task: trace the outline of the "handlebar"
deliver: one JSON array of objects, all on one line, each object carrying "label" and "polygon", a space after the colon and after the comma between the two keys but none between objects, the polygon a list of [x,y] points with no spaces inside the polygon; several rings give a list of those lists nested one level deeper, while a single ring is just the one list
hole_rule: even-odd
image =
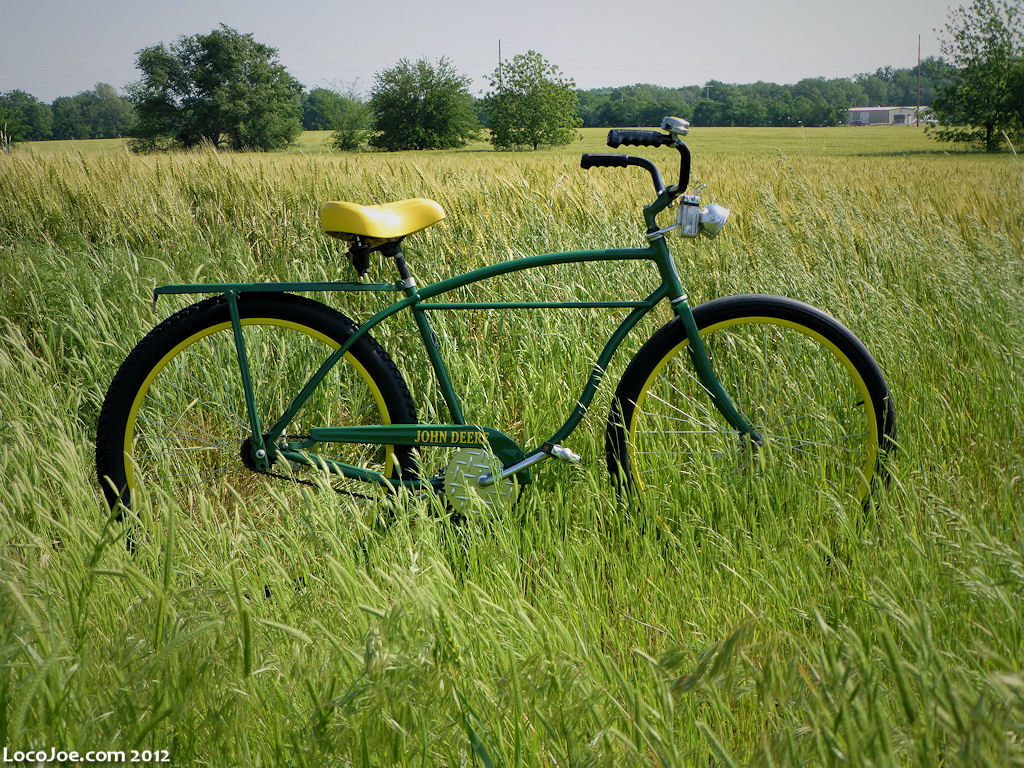
[{"label": "handlebar", "polygon": [[651,175],[657,195],[664,193],[664,185],[658,168],[650,161],[646,159],[622,154],[604,154],[584,153],[581,158],[580,167],[586,169],[593,167],[626,167],[631,165],[641,167],[648,171]]},{"label": "handlebar", "polygon": [[[691,161],[690,152],[686,144],[676,136],[656,131],[633,129],[612,129],[608,134],[607,145],[617,149],[620,145],[652,147],[673,146],[680,152],[680,170],[678,187],[669,190],[672,199],[685,192],[689,182]],[[638,166],[643,168],[651,174],[656,192],[659,196],[666,191],[658,168],[649,160],[627,155],[585,153],[581,159],[581,168]]]}]

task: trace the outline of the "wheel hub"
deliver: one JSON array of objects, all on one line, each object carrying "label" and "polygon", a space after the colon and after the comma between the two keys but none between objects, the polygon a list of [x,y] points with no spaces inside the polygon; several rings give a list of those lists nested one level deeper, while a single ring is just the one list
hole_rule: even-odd
[{"label": "wheel hub", "polygon": [[[269,452],[264,449],[260,449],[264,455],[259,457],[259,451],[254,449],[252,435],[241,442],[240,455],[243,465],[248,469],[255,472],[265,472],[275,463],[276,457],[273,453]],[[258,460],[262,460],[266,463],[262,469],[258,464]],[[264,445],[266,445],[267,436],[264,436]]]}]

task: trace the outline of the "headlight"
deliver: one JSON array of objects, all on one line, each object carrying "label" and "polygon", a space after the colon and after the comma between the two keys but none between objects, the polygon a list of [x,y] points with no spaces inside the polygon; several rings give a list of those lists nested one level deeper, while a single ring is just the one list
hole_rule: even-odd
[{"label": "headlight", "polygon": [[723,227],[731,212],[729,209],[717,204],[710,204],[699,211],[699,232],[704,235],[710,238],[714,238]]},{"label": "headlight", "polygon": [[730,215],[730,210],[718,204],[712,204],[700,209],[699,196],[694,194],[684,194],[681,199],[677,225],[679,236],[692,238],[702,234],[710,238],[714,238],[722,228]]}]

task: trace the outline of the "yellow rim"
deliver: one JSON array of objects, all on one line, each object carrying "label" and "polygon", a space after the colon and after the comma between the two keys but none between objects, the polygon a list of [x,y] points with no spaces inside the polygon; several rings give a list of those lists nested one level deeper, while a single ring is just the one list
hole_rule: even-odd
[{"label": "yellow rim", "polygon": [[[778,318],[762,316],[745,316],[722,321],[700,330],[702,338],[720,329],[738,325],[774,325],[792,329],[821,343],[838,359],[853,380],[865,406],[869,433],[866,459],[861,469],[862,478],[857,499],[862,502],[866,497],[876,467],[880,442],[876,411],[866,383],[850,359],[826,337],[802,324]],[[661,373],[667,364],[690,342],[685,338],[662,358],[642,386],[633,410],[628,432],[629,451],[635,455],[637,419],[652,383]],[[630,461],[631,477],[638,488],[643,489],[643,483],[636,471],[635,462]]]},{"label": "yellow rim", "polygon": [[[130,409],[125,432],[123,451],[126,482],[130,494],[135,491],[134,470],[130,459],[138,412],[150,386],[166,365],[183,350],[200,340],[217,332],[231,328],[231,321],[225,322],[205,328],[182,341],[161,358],[146,377],[139,389]],[[340,346],[335,340],[312,328],[295,322],[274,318],[262,317],[241,319],[241,326],[274,326],[296,330],[327,345],[336,351]],[[345,361],[353,366],[370,390],[380,413],[382,424],[391,424],[390,415],[383,396],[377,384],[365,368],[349,351],[344,356]],[[386,446],[385,476],[390,477],[394,467],[394,456],[393,445]]]}]

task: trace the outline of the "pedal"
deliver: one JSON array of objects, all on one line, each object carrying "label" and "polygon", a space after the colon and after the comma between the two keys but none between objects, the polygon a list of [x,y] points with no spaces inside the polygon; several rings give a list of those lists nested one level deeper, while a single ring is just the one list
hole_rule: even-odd
[{"label": "pedal", "polygon": [[552,445],[550,449],[550,455],[562,461],[573,464],[578,464],[582,461],[582,457],[570,449],[564,447],[559,445]]}]

